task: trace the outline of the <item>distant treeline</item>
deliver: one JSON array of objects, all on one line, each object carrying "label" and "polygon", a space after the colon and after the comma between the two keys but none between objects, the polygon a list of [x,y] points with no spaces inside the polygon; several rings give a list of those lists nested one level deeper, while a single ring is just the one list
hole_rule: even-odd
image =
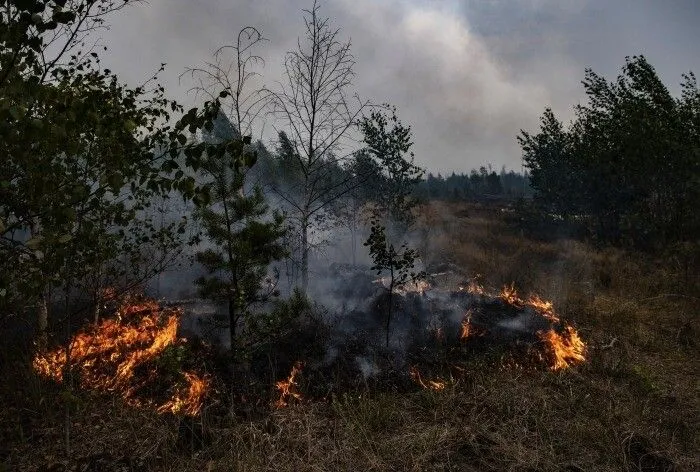
[{"label": "distant treeline", "polygon": [[503,167],[499,173],[494,172],[489,164],[488,169],[482,165],[478,170],[474,169],[468,174],[452,172],[449,176],[445,177],[438,173],[437,176],[430,173],[416,186],[415,195],[422,200],[444,200],[459,201],[505,199],[512,199],[532,196],[532,190],[529,183],[529,176],[528,172],[520,173],[508,171]]}]

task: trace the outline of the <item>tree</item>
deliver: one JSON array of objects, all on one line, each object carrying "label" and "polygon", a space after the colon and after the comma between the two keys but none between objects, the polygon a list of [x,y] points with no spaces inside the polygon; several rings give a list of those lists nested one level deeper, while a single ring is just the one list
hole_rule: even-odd
[{"label": "tree", "polygon": [[[237,344],[237,327],[240,321],[252,318],[251,305],[266,298],[271,292],[263,293],[263,279],[270,263],[285,256],[285,248],[278,242],[284,234],[283,221],[280,215],[275,213],[268,218],[268,209],[261,189],[257,186],[249,196],[243,190],[245,171],[255,164],[256,153],[248,148],[250,138],[237,139],[230,134],[213,137],[232,142],[226,154],[219,156],[207,156],[200,170],[207,176],[211,194],[211,202],[197,211],[205,232],[214,247],[198,252],[195,259],[207,269],[208,276],[199,278],[196,282],[203,297],[226,302],[228,311],[231,350],[235,352]],[[218,121],[227,119],[220,114]]]},{"label": "tree", "polygon": [[[255,120],[265,108],[269,100],[269,96],[263,87],[252,88],[252,83],[260,74],[256,71],[256,67],[265,65],[262,56],[255,53],[255,49],[267,40],[258,29],[247,25],[239,31],[235,44],[225,45],[217,49],[213,55],[213,61],[205,63],[204,67],[189,68],[181,76],[188,75],[198,83],[191,90],[203,95],[210,100],[218,99],[222,102],[223,110],[240,136],[253,136]],[[221,97],[220,91],[225,91],[225,97]]]},{"label": "tree", "polygon": [[300,235],[300,254],[301,288],[305,293],[308,287],[309,255],[312,244],[310,232],[316,220],[323,217],[323,212],[326,207],[346,194],[352,186],[350,175],[337,180],[340,163],[347,158],[343,154],[344,142],[357,119],[368,104],[355,95],[356,105],[352,103],[348,91],[353,79],[355,61],[350,50],[350,42],[343,42],[340,38],[340,31],[331,27],[330,20],[319,16],[319,5],[314,1],[312,8],[304,11],[305,37],[299,40],[297,49],[287,53],[284,65],[285,77],[277,91],[271,91],[273,114],[286,125],[287,132],[279,134],[282,158],[288,161],[292,167],[286,169],[299,175],[299,179],[293,186],[278,186],[273,189],[288,205],[291,217]]},{"label": "tree", "polygon": [[[49,315],[49,302],[54,295],[63,296],[65,334],[71,333],[75,292],[104,267],[115,268],[114,259],[127,249],[133,255],[156,236],[135,221],[151,203],[153,197],[179,190],[185,198],[206,201],[206,194],[200,194],[193,179],[186,176],[176,158],[184,152],[186,164],[196,167],[206,146],[189,146],[184,131],[196,132],[215,117],[219,107],[217,101],[206,103],[203,110],[191,109],[172,126],[171,114],[185,111],[177,103],[164,99],[164,89],[150,80],[136,88],[125,87],[111,71],[100,69],[96,47],[86,47],[89,34],[104,26],[105,16],[124,7],[129,0],[25,0],[6,2],[0,12],[0,151],[4,160],[0,170],[0,259],[7,268],[0,276],[0,313],[26,313],[36,306],[38,341],[44,341]],[[70,454],[70,402],[66,403],[65,451]],[[71,398],[72,374],[69,368],[64,377],[65,398]],[[161,227],[160,242],[167,242],[174,228]],[[70,365],[72,343],[67,342],[66,365]]]},{"label": "tree", "polygon": [[581,200],[580,193],[581,188],[577,181],[581,176],[573,147],[574,143],[570,134],[564,129],[563,125],[554,115],[551,109],[547,108],[541,118],[540,132],[534,136],[522,130],[518,140],[523,151],[523,160],[532,173],[532,186],[538,190],[536,198],[539,203],[545,207],[546,211],[566,218],[580,211]]},{"label": "tree", "polygon": [[414,164],[414,154],[409,150],[412,146],[412,136],[410,126],[404,126],[396,115],[396,108],[385,105],[391,114],[378,110],[374,111],[360,120],[360,126],[367,152],[377,160],[384,174],[384,178],[378,182],[381,187],[374,192],[380,209],[396,221],[405,223],[409,223],[412,219],[411,211],[418,201],[413,198],[414,187],[422,180],[423,170]]},{"label": "tree", "polygon": [[615,243],[651,244],[664,245],[674,241],[693,239],[700,225],[695,208],[700,202],[697,184],[700,175],[697,130],[692,124],[698,121],[698,88],[692,73],[684,77],[681,98],[674,98],[659,78],[654,69],[642,55],[627,59],[616,81],[610,82],[588,69],[583,82],[588,99],[587,103],[576,107],[576,120],[566,129],[558,122],[550,110],[545,110],[539,134],[531,135],[523,131],[519,137],[525,162],[531,172],[531,182],[539,201],[564,219],[584,221],[595,238]]},{"label": "tree", "polygon": [[[179,105],[164,98],[164,89],[151,80],[133,89],[120,84],[117,76],[108,70],[100,70],[98,54],[90,49],[82,51],[87,35],[103,24],[105,16],[127,3],[106,0],[66,2],[29,0],[9,3],[0,13],[0,148],[5,160],[0,169],[0,257],[13,270],[1,273],[0,311],[10,313],[29,311],[36,304],[38,333],[46,331],[50,297],[62,293],[66,302],[97,268],[113,261],[123,251],[139,251],[142,245],[177,233],[175,227],[159,228],[141,225],[136,220],[151,203],[154,196],[179,191],[187,198],[199,197],[194,180],[186,176],[175,158],[184,152],[188,164],[195,165],[205,148],[189,146],[184,131],[198,130],[216,114],[217,103],[206,103],[203,111],[191,109],[174,125],[170,125],[171,113],[184,111]],[[70,318],[64,324],[70,329]]]},{"label": "tree", "polygon": [[395,288],[423,277],[424,273],[417,273],[412,270],[419,254],[405,243],[397,248],[387,240],[385,227],[375,219],[372,223],[369,236],[364,245],[368,246],[370,254],[373,260],[372,270],[376,270],[377,276],[388,272],[389,284],[387,288],[387,294],[388,300],[386,318],[386,347],[389,348],[390,332],[390,327],[393,311],[393,296]]}]

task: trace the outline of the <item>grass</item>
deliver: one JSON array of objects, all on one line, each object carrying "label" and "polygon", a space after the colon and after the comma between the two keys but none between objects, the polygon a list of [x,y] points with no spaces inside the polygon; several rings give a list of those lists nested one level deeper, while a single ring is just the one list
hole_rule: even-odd
[{"label": "grass", "polygon": [[[587,363],[574,369],[558,372],[486,367],[475,363],[465,376],[438,392],[393,393],[360,391],[244,418],[220,418],[207,411],[193,425],[174,418],[124,407],[119,402],[82,396],[72,403],[72,456],[66,460],[63,451],[63,407],[56,393],[37,383],[27,368],[15,359],[5,375],[0,443],[6,470],[40,470],[53,462],[76,466],[81,458],[83,470],[321,471],[336,470],[417,471],[700,471],[700,368],[697,336],[700,288],[674,260],[607,248],[597,249],[583,242],[564,239],[542,241],[530,238],[508,225],[502,214],[475,206],[434,203],[422,209],[419,220],[425,230],[422,250],[429,252],[428,263],[450,262],[468,274],[482,274],[486,285],[497,286],[514,281],[523,293],[535,292],[554,301],[559,314],[577,326],[589,347]],[[207,438],[203,447],[197,447],[202,424]]]}]

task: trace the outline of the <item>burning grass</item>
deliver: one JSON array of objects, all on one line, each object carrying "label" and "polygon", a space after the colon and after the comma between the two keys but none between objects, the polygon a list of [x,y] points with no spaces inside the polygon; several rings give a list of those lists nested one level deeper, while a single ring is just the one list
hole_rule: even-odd
[{"label": "burning grass", "polygon": [[127,404],[139,407],[150,407],[161,413],[173,413],[193,416],[198,414],[210,389],[211,380],[209,376],[192,371],[169,372],[175,377],[171,383],[162,384],[165,373],[157,363],[166,350],[185,346],[186,340],[177,337],[178,323],[182,312],[175,308],[161,308],[157,302],[129,295],[119,301],[114,316],[94,325],[90,325],[73,336],[67,347],[58,347],[50,350],[38,352],[33,359],[33,368],[43,377],[61,383],[67,374],[73,376],[82,389],[122,396]]}]

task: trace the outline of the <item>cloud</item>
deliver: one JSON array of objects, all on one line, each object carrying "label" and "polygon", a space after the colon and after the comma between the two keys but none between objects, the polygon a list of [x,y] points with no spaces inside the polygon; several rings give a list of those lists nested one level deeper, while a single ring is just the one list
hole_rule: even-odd
[{"label": "cloud", "polygon": [[[616,74],[626,55],[637,53],[634,44],[660,57],[662,77],[676,83],[680,78],[679,66],[690,54],[690,61],[680,72],[700,63],[691,45],[697,44],[698,34],[679,6],[673,15],[660,13],[658,5],[647,1],[613,6],[603,0],[490,0],[435,0],[431,1],[371,0],[329,0],[322,3],[321,13],[331,18],[343,37],[351,38],[356,61],[356,86],[360,94],[378,103],[387,102],[397,106],[401,119],[413,128],[417,162],[434,172],[465,171],[486,163],[520,169],[520,153],[515,138],[521,128],[534,130],[544,106],[551,106],[564,119],[571,117],[571,107],[583,98],[580,82],[586,65],[607,75]],[[303,33],[302,9],[312,3],[283,0],[250,1],[210,0],[195,3],[188,0],[153,0],[148,4],[132,7],[116,16],[105,40],[111,49],[104,62],[133,83],[144,79],[163,62],[170,64],[163,79],[171,95],[191,105],[193,98],[186,95],[188,83],[178,84],[177,76],[188,66],[201,65],[217,47],[233,41],[239,29],[247,25],[259,27],[270,40],[261,51],[267,62],[264,73],[266,83],[272,84],[281,77],[284,53],[296,45],[297,37]],[[683,54],[671,53],[676,46]]]}]

